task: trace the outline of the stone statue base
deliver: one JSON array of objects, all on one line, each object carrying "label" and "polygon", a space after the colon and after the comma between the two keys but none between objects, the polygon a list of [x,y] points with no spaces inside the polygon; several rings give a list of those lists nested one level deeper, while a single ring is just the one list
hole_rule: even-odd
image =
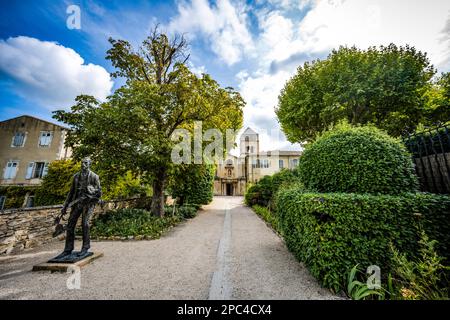
[{"label": "stone statue base", "polygon": [[69,255],[66,255],[61,257],[59,256],[55,257],[48,261],[48,263],[74,263],[84,259],[94,254],[92,253],[94,252],[87,252],[82,255],[80,255],[80,252],[74,251]]},{"label": "stone statue base", "polygon": [[72,262],[69,257],[70,257],[78,252],[75,252],[68,256],[67,260],[63,261],[53,262],[55,258],[52,259],[47,262],[37,265],[33,266],[32,271],[41,271],[62,272],[66,272],[71,267],[82,267],[90,263],[94,260],[98,258],[103,256],[103,253],[99,252],[88,252],[88,255],[83,257],[71,257],[76,261]]}]

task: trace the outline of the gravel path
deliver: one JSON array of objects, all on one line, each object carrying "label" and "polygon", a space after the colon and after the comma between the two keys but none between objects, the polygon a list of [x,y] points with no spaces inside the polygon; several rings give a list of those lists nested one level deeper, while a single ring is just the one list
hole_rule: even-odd
[{"label": "gravel path", "polygon": [[309,273],[287,250],[281,239],[257,216],[248,208],[242,205],[242,197],[215,197],[213,202],[204,208],[197,217],[175,227],[160,239],[148,241],[92,241],[92,250],[104,252],[104,256],[81,269],[81,289],[69,290],[66,284],[69,274],[42,272],[31,272],[32,266],[45,261],[59,253],[63,247],[63,242],[54,242],[38,248],[15,255],[0,258],[0,299],[338,299],[327,290],[321,288]]}]

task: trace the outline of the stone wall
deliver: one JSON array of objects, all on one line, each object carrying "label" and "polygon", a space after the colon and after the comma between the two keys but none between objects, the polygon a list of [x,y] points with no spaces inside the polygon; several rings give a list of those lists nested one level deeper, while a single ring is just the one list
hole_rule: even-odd
[{"label": "stone wall", "polygon": [[[15,253],[27,248],[35,247],[55,239],[51,236],[54,230],[54,219],[59,215],[62,205],[51,206],[28,208],[12,209],[0,211],[0,255]],[[123,208],[135,205],[138,199],[134,199],[116,200],[105,202],[101,205],[97,205],[92,218],[99,214],[102,214],[110,210]],[[65,237],[61,234],[60,239]]]}]

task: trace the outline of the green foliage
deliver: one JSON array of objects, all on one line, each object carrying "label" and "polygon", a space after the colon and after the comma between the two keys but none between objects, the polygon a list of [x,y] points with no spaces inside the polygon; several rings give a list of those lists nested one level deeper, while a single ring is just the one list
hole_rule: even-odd
[{"label": "green foliage", "polygon": [[340,125],[325,133],[314,142],[306,147],[299,161],[298,174],[307,189],[323,192],[345,192],[393,194],[417,191],[418,183],[411,157],[402,143],[376,128],[371,126],[357,127],[351,127],[344,125]]},{"label": "green foliage", "polygon": [[266,207],[263,207],[258,205],[254,205],[252,209],[256,212],[255,213],[262,217],[265,221],[269,223],[273,229],[280,233],[279,225],[277,216],[275,211],[272,211]]},{"label": "green foliage", "polygon": [[110,211],[105,214],[97,216],[93,221],[91,229],[91,238],[122,238],[133,237],[137,239],[158,239],[166,230],[180,222],[183,218],[179,215],[168,215],[164,217],[158,217],[154,216],[148,211],[141,209],[122,209],[115,211]]},{"label": "green foliage", "polygon": [[342,119],[346,119],[354,125],[372,123],[394,136],[400,136],[404,131],[413,132],[418,123],[425,120],[429,113],[426,104],[428,99],[425,94],[432,84],[430,83],[435,71],[425,54],[410,46],[400,47],[391,44],[386,47],[372,47],[366,50],[344,47],[335,50],[324,60],[315,60],[298,67],[296,75],[287,82],[279,97],[278,107],[276,112],[283,130],[291,142],[312,141],[316,135]]},{"label": "green foliage", "polygon": [[419,220],[431,238],[440,241],[438,251],[441,255],[448,254],[450,241],[448,221],[450,217],[450,197],[430,194],[405,194],[401,196],[335,193],[307,193],[302,189],[291,188],[279,192],[277,202],[277,212],[282,233],[288,247],[300,261],[304,262],[311,272],[324,286],[337,292],[346,287],[347,271],[357,264],[365,268],[370,265],[378,265],[386,276],[392,269],[392,254],[389,248],[391,242],[401,251],[417,257],[419,236],[416,226]]},{"label": "green foliage", "polygon": [[416,157],[422,157],[428,154],[443,153],[450,153],[450,138],[447,136],[450,135],[450,120],[446,125],[446,126],[435,129],[422,130],[417,132],[413,135],[409,136],[404,142],[410,152]]},{"label": "green foliage", "polygon": [[177,198],[179,199],[177,204],[181,205],[186,204],[190,204],[199,205],[211,203],[213,197],[215,166],[213,165],[200,165],[192,164],[190,165],[180,165],[175,168],[175,172],[172,177],[171,183],[169,187],[173,198]]},{"label": "green foliage", "polygon": [[244,197],[245,203],[249,206],[257,205],[264,206],[268,205],[272,197],[272,176],[265,176],[256,183],[250,186],[247,190]]},{"label": "green foliage", "polygon": [[35,198],[35,206],[55,205],[64,203],[71,186],[73,175],[80,170],[80,163],[70,159],[68,160],[57,160],[50,163],[47,174],[43,179],[40,188],[36,191]]},{"label": "green foliage", "polygon": [[172,206],[165,206],[165,215],[178,215],[183,218],[186,219],[190,219],[196,217],[199,209],[197,206],[189,205],[185,205],[179,206],[175,205],[175,207],[171,205]]},{"label": "green foliage", "polygon": [[151,187],[142,183],[141,179],[138,177],[134,177],[131,171],[127,171],[121,175],[117,175],[114,171],[110,172],[105,170],[95,170],[99,175],[102,185],[102,199],[107,200],[129,198],[138,196],[147,197],[151,196],[152,192]]},{"label": "green foliage", "polygon": [[430,85],[425,95],[427,111],[425,125],[431,125],[442,124],[450,120],[450,72],[442,73],[433,84]]},{"label": "green foliage", "polygon": [[[36,189],[34,206],[40,206],[62,204],[65,200],[70,188],[74,174],[80,170],[80,163],[70,159],[68,160],[57,160],[50,163],[47,174],[43,179],[41,186]],[[131,172],[117,173],[113,170],[109,171],[97,168],[98,164],[94,164],[92,169],[99,174],[103,191],[102,200],[108,200],[126,198],[139,195],[147,195],[151,192],[148,187],[141,185],[140,179],[132,176]]]},{"label": "green foliage", "polygon": [[439,256],[435,250],[436,240],[429,240],[428,236],[422,231],[419,243],[420,247],[420,256],[415,259],[408,258],[407,254],[399,252],[394,246],[390,246],[393,254],[393,275],[391,278],[391,293],[392,298],[411,300],[434,300],[449,299],[449,282],[447,277],[449,273],[450,268],[443,265],[445,259]]},{"label": "green foliage", "polygon": [[0,196],[5,196],[6,200],[3,209],[21,208],[24,204],[25,200],[27,194],[32,195],[36,194],[35,193],[38,188],[37,186],[0,186]]},{"label": "green foliage", "polygon": [[107,58],[116,69],[112,76],[124,78],[126,82],[101,104],[91,96],[81,95],[76,98],[76,104],[68,111],[58,110],[53,117],[71,127],[66,143],[73,148],[76,160],[88,154],[106,170],[113,170],[119,173],[130,171],[141,178],[142,183],[152,183],[153,197],[151,211],[156,215],[164,215],[164,196],[168,178],[174,164],[171,160],[171,151],[176,142],[172,140],[172,135],[176,129],[192,130],[195,121],[202,121],[203,129],[215,128],[225,133],[226,129],[238,129],[242,126],[244,102],[239,93],[228,87],[223,88],[207,74],[197,77],[186,65],[188,55],[186,55],[187,44],[183,36],[170,39],[155,28],[151,35],[143,43],[139,50],[135,51],[128,41],[110,39],[111,47],[107,52]]},{"label": "green foliage", "polygon": [[264,206],[270,206],[271,209],[274,209],[274,199],[278,191],[281,187],[285,187],[292,184],[299,184],[300,181],[295,171],[287,169],[283,169],[271,176],[265,176],[256,183],[249,186],[246,191],[244,199],[246,204],[249,206],[257,205]]},{"label": "green foliage", "polygon": [[376,296],[383,298],[384,296],[382,292],[374,289],[369,289],[367,283],[364,283],[356,279],[356,276],[358,271],[358,265],[355,265],[351,270],[348,275],[347,294],[352,300],[364,300],[371,297]]}]

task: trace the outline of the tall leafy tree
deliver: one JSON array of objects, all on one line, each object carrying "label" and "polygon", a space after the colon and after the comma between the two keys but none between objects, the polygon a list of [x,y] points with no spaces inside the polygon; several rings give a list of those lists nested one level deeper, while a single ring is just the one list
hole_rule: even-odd
[{"label": "tall leafy tree", "polygon": [[308,62],[298,68],[296,73],[286,84],[280,95],[276,112],[281,125],[289,140],[293,142],[301,142],[311,140],[320,132],[343,119],[347,120],[352,124],[364,124],[371,123],[395,136],[414,129],[426,116],[426,99],[425,94],[429,88],[430,81],[436,72],[425,54],[410,46],[398,47],[391,43],[389,46],[373,47],[366,50],[344,47],[332,51],[327,59]]},{"label": "tall leafy tree", "polygon": [[107,52],[107,58],[117,70],[111,75],[125,79],[125,85],[115,91],[104,103],[100,103],[90,96],[82,95],[76,98],[76,103],[69,112],[60,110],[55,112],[55,118],[68,124],[73,129],[68,136],[68,144],[73,146],[75,158],[90,155],[107,169],[122,173],[131,170],[143,180],[151,183],[153,190],[151,209],[152,213],[160,216],[164,214],[164,197],[168,179],[174,165],[171,160],[171,151],[175,143],[171,138],[173,131],[178,128],[192,129],[194,121],[202,121],[203,129],[216,128],[224,132],[227,128],[236,130],[242,126],[244,102],[240,95],[231,88],[223,88],[207,74],[198,77],[190,71],[186,65],[188,57],[186,40],[181,36],[176,36],[171,39],[155,28],[151,35],[143,42],[139,50],[135,51],[127,41],[110,39],[112,47]]},{"label": "tall leafy tree", "polygon": [[450,121],[450,72],[446,72],[448,73],[443,73],[438,77],[430,85],[429,89],[426,94],[427,102],[426,104],[427,108],[425,125],[438,125]]}]

